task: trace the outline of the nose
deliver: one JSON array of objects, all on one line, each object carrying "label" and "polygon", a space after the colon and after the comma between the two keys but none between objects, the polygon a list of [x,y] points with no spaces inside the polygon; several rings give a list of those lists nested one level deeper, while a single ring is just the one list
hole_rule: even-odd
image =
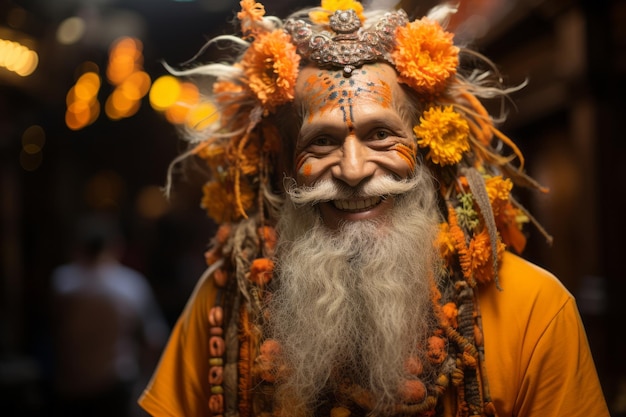
[{"label": "nose", "polygon": [[342,147],[342,154],[339,163],[334,166],[332,170],[332,174],[336,179],[340,180],[350,186],[355,187],[364,180],[374,175],[376,166],[373,162],[368,161],[368,157],[370,149],[356,137],[351,135],[346,138]]}]

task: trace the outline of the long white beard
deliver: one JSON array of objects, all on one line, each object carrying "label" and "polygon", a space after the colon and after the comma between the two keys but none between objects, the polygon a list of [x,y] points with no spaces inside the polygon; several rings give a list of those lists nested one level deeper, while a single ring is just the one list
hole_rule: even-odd
[{"label": "long white beard", "polygon": [[[404,363],[411,354],[423,358],[423,347],[434,325],[430,295],[430,284],[435,262],[434,242],[437,220],[434,185],[421,169],[409,180],[391,187],[404,193],[396,196],[394,206],[389,215],[375,221],[359,221],[342,224],[339,230],[330,230],[323,223],[316,208],[308,204],[297,206],[290,201],[320,200],[313,189],[292,189],[279,220],[279,236],[277,274],[278,285],[270,300],[269,334],[281,344],[283,361],[289,371],[279,385],[277,397],[287,416],[311,415],[324,393],[331,392],[347,379],[370,391],[376,402],[375,411],[382,412],[397,401],[400,385],[408,376]],[[326,189],[321,195],[333,200]],[[385,194],[376,185],[376,195]]]}]

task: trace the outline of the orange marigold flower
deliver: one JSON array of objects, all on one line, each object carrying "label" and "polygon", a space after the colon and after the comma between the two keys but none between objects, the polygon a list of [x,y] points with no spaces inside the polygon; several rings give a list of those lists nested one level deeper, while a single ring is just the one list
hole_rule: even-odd
[{"label": "orange marigold flower", "polygon": [[240,3],[241,11],[237,13],[237,17],[240,22],[241,28],[244,35],[250,34],[255,35],[258,33],[258,26],[255,24],[262,21],[265,14],[265,8],[261,3],[257,3],[255,0],[242,0]]},{"label": "orange marigold flower", "polygon": [[272,280],[273,274],[274,264],[272,260],[265,258],[258,258],[253,261],[250,268],[249,274],[247,275],[247,279],[255,284],[262,286],[267,284]]},{"label": "orange marigold flower", "polygon": [[455,250],[455,246],[454,239],[450,233],[449,229],[449,225],[446,221],[439,224],[439,231],[435,242],[436,248],[438,248],[442,258],[447,260],[454,254]]},{"label": "orange marigold flower", "polygon": [[262,35],[248,48],[243,57],[241,63],[249,87],[265,107],[268,112],[273,111],[275,107],[293,100],[294,96],[295,83],[297,78],[300,58],[296,51],[296,47],[292,44],[290,36],[281,30],[276,30],[270,33]]},{"label": "orange marigold flower", "polygon": [[441,165],[449,165],[458,163],[462,158],[464,152],[470,150],[469,137],[469,126],[466,120],[453,110],[452,106],[444,107],[433,107],[426,111],[424,113],[420,119],[420,124],[412,128],[419,139],[417,143],[421,147],[429,147],[430,150],[427,156],[435,163]]},{"label": "orange marigold flower", "polygon": [[419,92],[430,95],[440,93],[445,87],[446,83],[456,72],[456,68],[459,62],[458,54],[460,49],[453,45],[453,34],[443,30],[439,23],[423,18],[396,29],[396,45],[391,56],[400,75],[400,80]]},{"label": "orange marigold flower", "polygon": [[[479,283],[487,283],[493,280],[494,276],[493,265],[493,256],[491,246],[491,242],[488,231],[485,229],[477,234],[471,239],[468,250],[471,258],[471,265],[470,267],[474,277]],[[505,246],[499,239],[496,245],[497,249],[497,258],[500,259],[505,248]]]},{"label": "orange marigold flower", "polygon": [[512,191],[513,184],[509,178],[505,179],[501,176],[495,176],[486,179],[485,183],[490,202],[495,216],[498,216],[503,209],[505,205],[509,202],[511,189]]},{"label": "orange marigold flower", "polygon": [[263,4],[259,3],[254,0],[240,0],[241,11],[237,13],[237,19],[242,20],[249,19],[255,21],[261,21],[265,13],[265,9]]},{"label": "orange marigold flower", "polygon": [[[234,190],[234,184],[228,180],[222,181],[211,181],[206,183],[203,187],[203,195],[201,203],[201,207],[205,209],[210,217],[218,223],[231,222],[239,219],[242,215],[237,208],[236,196]],[[241,181],[241,186],[240,197],[243,208],[246,210],[253,206],[254,199],[254,193],[250,188],[246,181]]]},{"label": "orange marigold flower", "polygon": [[354,10],[361,21],[364,22],[365,18],[363,14],[363,8],[362,4],[354,0],[321,0],[321,6],[322,11],[314,11],[309,13],[309,17],[314,24],[325,25],[329,24],[329,17],[335,12],[339,10]]}]

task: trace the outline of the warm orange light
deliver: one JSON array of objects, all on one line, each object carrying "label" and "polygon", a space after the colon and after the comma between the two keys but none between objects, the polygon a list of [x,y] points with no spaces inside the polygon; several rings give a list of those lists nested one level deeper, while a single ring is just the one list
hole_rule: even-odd
[{"label": "warm orange light", "polygon": [[181,84],[178,79],[169,75],[164,75],[155,80],[149,94],[149,99],[152,106],[155,110],[163,111],[175,103],[180,95],[181,91]]},{"label": "warm orange light", "polygon": [[189,127],[196,130],[201,130],[206,128],[215,123],[220,119],[215,107],[211,103],[205,102],[191,108],[189,113],[186,122]]},{"label": "warm orange light", "polygon": [[74,92],[76,99],[80,100],[89,101],[95,99],[100,88],[101,83],[99,75],[93,72],[87,72],[78,79],[74,88]]},{"label": "warm orange light", "polygon": [[179,96],[176,102],[165,110],[165,117],[170,123],[177,124],[183,124],[187,119],[190,109],[198,104],[200,96],[197,86],[189,82],[182,82]]},{"label": "warm orange light", "polygon": [[128,99],[133,100],[140,100],[146,95],[149,90],[151,82],[149,75],[143,71],[137,71],[130,75],[119,87],[123,93]]},{"label": "warm orange light", "polygon": [[0,40],[0,67],[4,67],[8,70],[13,72],[20,76],[25,77],[33,73],[37,67],[39,58],[36,52],[17,42],[1,39]]}]

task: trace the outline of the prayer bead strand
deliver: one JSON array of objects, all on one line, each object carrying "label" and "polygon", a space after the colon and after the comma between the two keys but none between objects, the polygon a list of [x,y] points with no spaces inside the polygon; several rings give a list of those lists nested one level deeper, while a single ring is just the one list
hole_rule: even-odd
[{"label": "prayer bead strand", "polygon": [[224,390],[222,385],[224,369],[223,366],[223,357],[225,350],[225,342],[223,336],[223,325],[224,313],[222,307],[216,306],[209,310],[208,316],[208,320],[210,327],[209,332],[210,336],[209,343],[209,368],[208,379],[210,386],[209,409],[214,417],[223,417],[224,409],[224,398],[223,394]]}]

